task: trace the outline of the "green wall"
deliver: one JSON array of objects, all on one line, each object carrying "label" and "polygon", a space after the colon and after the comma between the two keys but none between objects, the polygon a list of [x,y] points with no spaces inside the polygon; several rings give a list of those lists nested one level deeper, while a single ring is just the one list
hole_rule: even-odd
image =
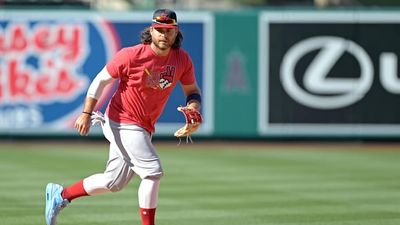
[{"label": "green wall", "polygon": [[258,14],[249,12],[220,12],[215,14],[215,101],[215,136],[248,136],[257,134],[257,79],[258,73],[257,64],[258,26]]}]

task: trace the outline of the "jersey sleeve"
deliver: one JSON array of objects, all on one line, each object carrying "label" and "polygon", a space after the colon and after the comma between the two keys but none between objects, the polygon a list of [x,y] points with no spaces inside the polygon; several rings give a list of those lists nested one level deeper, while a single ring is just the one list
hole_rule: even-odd
[{"label": "jersey sleeve", "polygon": [[106,65],[107,70],[111,77],[115,78],[119,78],[123,75],[128,73],[128,67],[129,69],[128,63],[129,65],[128,49],[124,48],[125,49],[122,49],[118,52],[115,55]]},{"label": "jersey sleeve", "polygon": [[110,75],[105,67],[97,74],[97,75],[91,83],[87,92],[87,96],[95,99],[99,99],[101,96],[106,85],[107,85],[113,82],[114,80]]},{"label": "jersey sleeve", "polygon": [[195,83],[194,66],[192,60],[189,55],[185,53],[184,62],[185,68],[182,77],[180,78],[180,82],[184,85],[189,85]]}]

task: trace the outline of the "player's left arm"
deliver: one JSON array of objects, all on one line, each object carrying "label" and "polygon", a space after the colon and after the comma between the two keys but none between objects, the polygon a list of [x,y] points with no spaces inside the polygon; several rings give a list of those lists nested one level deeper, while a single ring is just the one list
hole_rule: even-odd
[{"label": "player's left arm", "polygon": [[186,107],[195,109],[200,110],[201,104],[201,91],[196,82],[192,83],[194,84],[184,85],[182,85],[183,90],[186,97]]},{"label": "player's left arm", "polygon": [[181,78],[180,81],[182,85],[183,91],[186,97],[186,106],[182,107],[178,107],[178,111],[182,112],[185,118],[185,125],[176,131],[173,135],[179,138],[187,136],[187,141],[190,140],[190,135],[197,131],[199,127],[203,120],[200,110],[202,100],[201,95],[201,91],[197,84],[196,79],[194,73],[194,68],[193,63],[189,55],[186,54],[184,59],[186,60],[186,68],[184,74]]},{"label": "player's left arm", "polygon": [[202,116],[200,112],[201,102],[201,93],[200,89],[195,82],[192,84],[186,85],[182,85],[184,93],[186,96],[186,106],[182,107],[178,107],[178,111],[182,112],[185,117],[186,122],[184,126],[177,130],[173,135],[179,138],[187,136],[189,140],[190,135],[194,133],[199,127],[202,122]]}]

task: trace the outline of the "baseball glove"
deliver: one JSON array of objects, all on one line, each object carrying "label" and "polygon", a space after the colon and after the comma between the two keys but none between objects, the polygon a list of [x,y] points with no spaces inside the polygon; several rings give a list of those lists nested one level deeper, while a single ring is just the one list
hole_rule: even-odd
[{"label": "baseball glove", "polygon": [[202,122],[203,119],[201,113],[197,109],[186,107],[188,106],[183,107],[181,106],[176,109],[181,112],[182,112],[185,118],[186,122],[184,126],[177,130],[174,134],[174,136],[180,138],[185,137],[187,138],[186,142],[188,142],[188,140],[192,141],[190,137],[199,127]]}]

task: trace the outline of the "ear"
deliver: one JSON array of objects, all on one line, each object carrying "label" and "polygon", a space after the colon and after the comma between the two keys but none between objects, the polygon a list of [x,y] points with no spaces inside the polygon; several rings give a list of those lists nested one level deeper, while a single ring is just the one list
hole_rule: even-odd
[{"label": "ear", "polygon": [[175,38],[179,33],[180,32],[179,28],[175,28]]}]

